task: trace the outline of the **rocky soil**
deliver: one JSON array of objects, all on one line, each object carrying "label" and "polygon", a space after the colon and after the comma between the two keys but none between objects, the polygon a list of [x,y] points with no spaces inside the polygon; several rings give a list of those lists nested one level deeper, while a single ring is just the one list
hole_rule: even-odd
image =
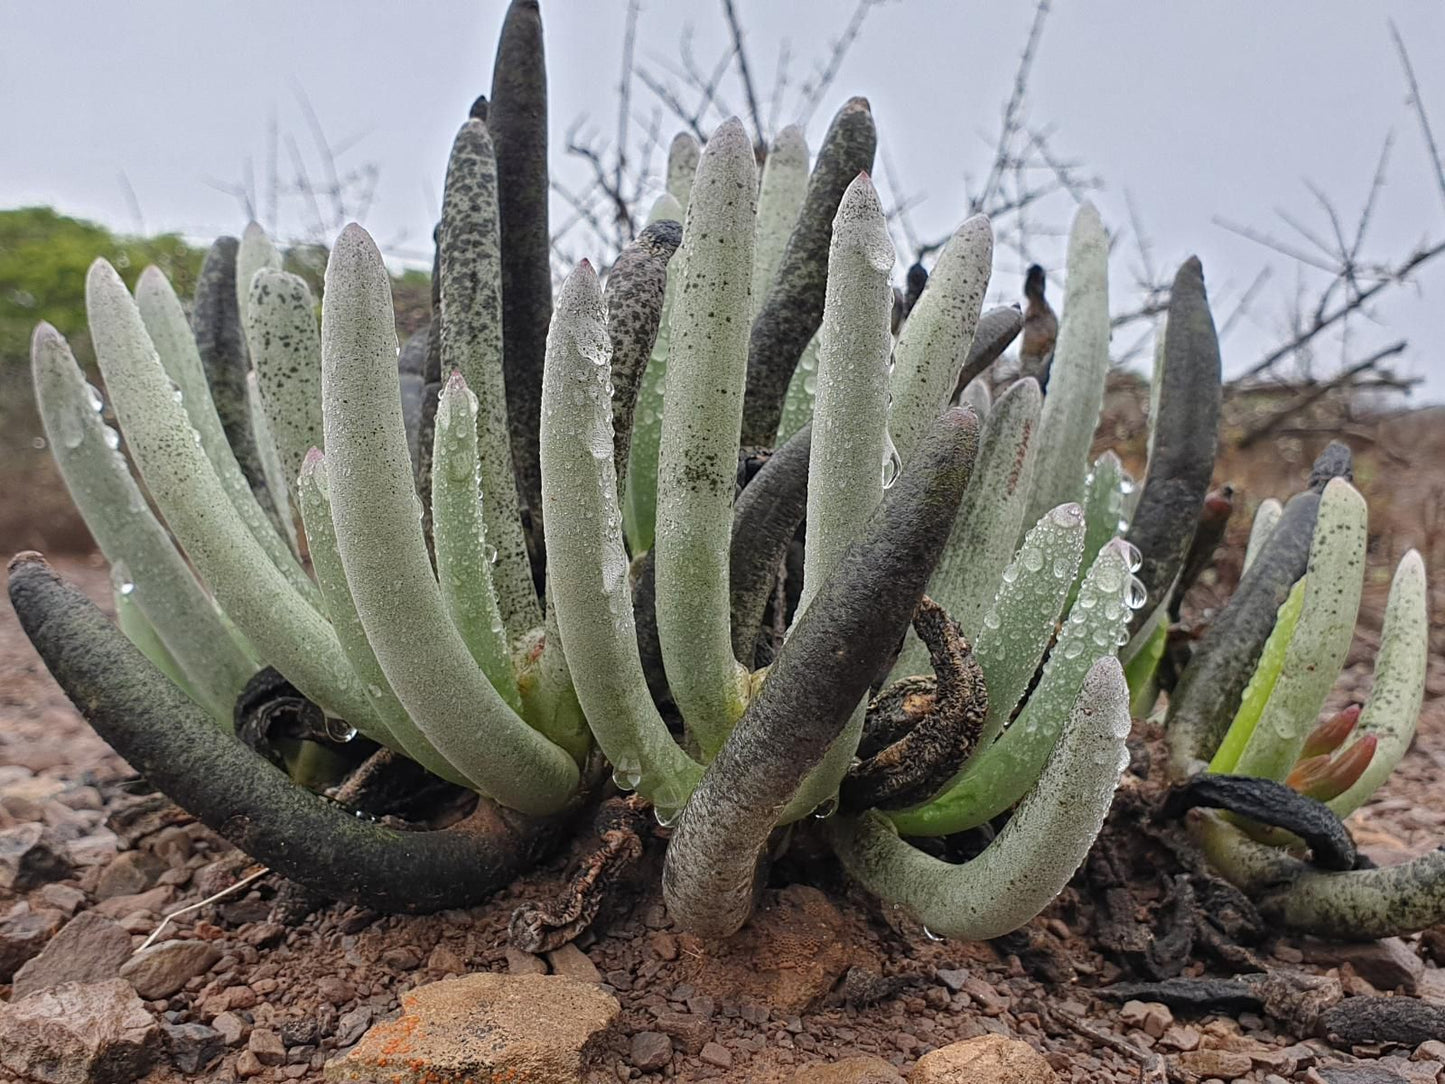
[{"label": "rocky soil", "polygon": [[[0,984],[0,1079],[53,1082],[284,1081],[746,1081],[809,1084],[1094,1081],[1307,1081],[1328,1084],[1445,1081],[1445,998],[1445,927],[1415,939],[1344,947],[1280,938],[1256,947],[1265,965],[1285,975],[1311,975],[1308,1012],[1273,1004],[1204,1012],[1094,993],[1128,975],[1089,940],[1089,910],[1072,890],[1023,937],[992,945],[936,941],[904,916],[849,889],[837,869],[819,865],[809,885],[773,886],[753,924],[727,945],[707,944],[674,929],[656,894],[661,838],[580,941],[539,957],[508,948],[506,922],[519,902],[557,892],[576,853],[561,856],[482,907],[421,917],[388,917],[316,901],[249,865],[216,837],[133,784],[127,766],[85,728],[31,651],[7,606],[0,608]],[[1351,823],[1363,850],[1382,864],[1424,852],[1445,838],[1445,658],[1435,656],[1420,739],[1385,791]],[[1382,994],[1413,997],[1423,1026],[1393,1042],[1331,1039],[1329,1006]],[[97,562],[72,559],[58,567],[105,605],[109,581]],[[1360,695],[1369,667],[1355,665],[1339,695]]]}]

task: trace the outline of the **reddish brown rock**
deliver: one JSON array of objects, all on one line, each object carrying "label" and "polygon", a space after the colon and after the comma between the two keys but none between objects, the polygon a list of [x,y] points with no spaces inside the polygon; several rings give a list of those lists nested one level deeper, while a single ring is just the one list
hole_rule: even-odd
[{"label": "reddish brown rock", "polygon": [[113,979],[95,984],[68,983],[0,1007],[0,1065],[24,1079],[47,1084],[127,1084],[148,1072],[160,1047],[160,1028],[125,981]]},{"label": "reddish brown rock", "polygon": [[36,911],[26,910],[0,923],[0,982],[7,982],[21,966],[40,952],[48,941],[60,927],[62,919],[60,912],[48,909]]},{"label": "reddish brown rock", "polygon": [[203,941],[169,940],[154,945],[127,960],[120,968],[119,975],[131,983],[141,997],[147,1000],[155,1000],[168,997],[180,991],[189,980],[208,971],[222,956],[213,943]]},{"label": "reddish brown rock", "polygon": [[593,985],[558,976],[479,973],[423,985],[403,995],[401,1017],[374,1026],[349,1053],[327,1064],[324,1075],[330,1082],[371,1082],[383,1077],[390,1084],[455,1084],[475,1080],[506,1080],[514,1084],[561,1084],[579,1080],[598,1047],[598,1041],[620,1012],[618,1001]]},{"label": "reddish brown rock", "polygon": [[59,839],[40,823],[31,822],[0,830],[0,888],[18,893],[27,891],[44,883],[65,879],[71,875],[72,866]]},{"label": "reddish brown rock", "polygon": [[115,977],[131,951],[131,938],[120,925],[92,912],[82,912],[68,923],[49,941],[41,952],[17,970],[14,977],[13,999],[19,1000],[33,993],[68,983],[98,982]]},{"label": "reddish brown rock", "polygon": [[822,891],[797,883],[775,892],[765,892],[755,915],[739,933],[723,942],[705,941],[687,934],[678,937],[682,952],[678,977],[723,1002],[764,1005],[781,1012],[797,1012],[823,1000],[844,972],[855,965],[877,971],[881,963],[857,937],[857,931]]}]

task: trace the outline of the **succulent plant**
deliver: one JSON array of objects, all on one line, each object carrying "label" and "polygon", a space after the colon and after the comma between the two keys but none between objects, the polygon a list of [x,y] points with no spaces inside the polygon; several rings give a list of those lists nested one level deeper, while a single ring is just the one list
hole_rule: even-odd
[{"label": "succulent plant", "polygon": [[[748,919],[777,828],[796,823],[826,838],[855,878],[947,935],[990,938],[1039,912],[1072,876],[1102,824],[1124,763],[1132,693],[1144,685],[1213,464],[1220,361],[1197,259],[1176,277],[1162,354],[1150,465],[1138,495],[1111,452],[1088,464],[1108,366],[1107,234],[1095,209],[1083,205],[1070,233],[1066,295],[1048,397],[1028,378],[992,397],[977,379],[1019,331],[1016,310],[981,311],[993,254],[988,221],[968,219],[946,245],[896,338],[892,332],[894,251],[868,174],[877,137],[867,100],[848,100],[824,136],[811,173],[800,132],[781,132],[760,182],[753,145],[737,121],[671,148],[667,194],[603,281],[585,260],[552,297],[546,236],[545,71],[537,3],[514,0],[503,27],[491,99],[460,128],[446,173],[431,333],[399,353],[386,267],[366,231],[349,225],[329,254],[318,334],[311,297],[258,229],[214,247],[190,325],[163,275],[147,269],[132,296],[112,267],[97,260],[86,282],[92,338],[126,449],[160,516],[151,511],[62,338],[43,324],[33,340],[37,398],[63,474],[119,580],[119,630],[31,554],[12,562],[11,599],[49,668],[97,730],[168,795],[281,874],[378,907],[419,910],[466,903],[499,886],[559,839],[611,776],[671,826],[662,890],[678,920],[703,934],[728,935]],[[479,798],[464,818],[444,830],[398,832],[318,793],[337,773],[406,773]],[[1298,529],[1288,508],[1258,552],[1238,606],[1298,577]],[[973,863],[951,866],[906,841],[970,829],[1012,808],[1010,823]],[[285,716],[284,774],[250,749],[256,703],[267,721]],[[1290,646],[1266,708],[1303,719],[1320,682],[1270,708],[1296,681]],[[1379,736],[1367,780],[1399,739],[1367,705],[1362,727]],[[1289,771],[1304,744],[1283,740],[1260,759]],[[1180,733],[1215,735],[1220,700]],[[311,573],[303,566],[289,508],[300,511]]]},{"label": "succulent plant", "polygon": [[[1252,528],[1242,583],[1206,635],[1170,701],[1168,731],[1175,771],[1184,776],[1219,775],[1249,796],[1263,795],[1285,815],[1272,823],[1293,826],[1293,816],[1338,822],[1360,807],[1388,778],[1413,739],[1424,689],[1429,645],[1425,568],[1419,553],[1411,549],[1400,562],[1390,587],[1371,691],[1363,707],[1353,704],[1318,721],[1352,640],[1365,572],[1367,504],[1350,483],[1350,456],[1341,445],[1331,445],[1316,463],[1309,488],[1281,507],[1277,502],[1262,503]],[[1192,815],[1191,829],[1215,868],[1254,897],[1265,916],[1304,933],[1356,939],[1412,932],[1445,920],[1445,852],[1437,851],[1389,868],[1330,868],[1313,841],[1259,820],[1228,799],[1217,804],[1230,812],[1200,810]]]}]

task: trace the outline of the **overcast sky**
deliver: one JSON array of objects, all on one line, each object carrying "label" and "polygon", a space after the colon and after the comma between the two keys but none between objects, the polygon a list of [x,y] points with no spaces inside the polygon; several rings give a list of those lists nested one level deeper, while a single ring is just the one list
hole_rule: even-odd
[{"label": "overcast sky", "polygon": [[[294,137],[312,173],[320,173],[298,92],[304,92],[345,170],[375,165],[379,179],[364,223],[397,259],[426,253],[450,139],[473,96],[488,89],[501,0],[433,0],[405,5],[379,0],[249,0],[245,4],[190,0],[0,2],[0,207],[42,203],[128,231],[178,230],[201,240],[245,225],[240,203],[215,185],[243,182],[249,161],[263,200],[269,125],[276,118],[284,174],[291,175],[285,137]],[[1388,132],[1395,133],[1386,180],[1361,256],[1394,261],[1424,240],[1445,238],[1445,213],[1387,28],[1393,18],[1408,45],[1439,140],[1445,140],[1445,4],[1436,0],[1149,3],[1063,0],[1046,23],[1029,98],[1029,122],[1051,128],[1054,152],[1085,164],[1105,185],[1093,198],[1117,236],[1111,286],[1116,311],[1132,307],[1139,259],[1125,197],[1131,196],[1159,267],[1170,269],[1191,252],[1200,254],[1217,307],[1225,309],[1266,264],[1274,274],[1225,343],[1226,368],[1242,369],[1281,335],[1291,296],[1319,288],[1311,272],[1215,224],[1220,216],[1309,248],[1275,211],[1328,238],[1332,225],[1304,182],[1329,194],[1352,231]],[[957,0],[892,0],[874,9],[807,132],[813,147],[836,107],[851,93],[869,96],[898,186],[888,199],[910,198],[910,225],[919,237],[942,235],[956,225],[966,207],[966,179],[982,176],[1034,6]],[[603,134],[613,130],[626,0],[543,0],[550,76],[553,160],[561,176],[578,182],[581,165],[563,154],[571,122],[588,116]],[[1360,324],[1348,352],[1356,358],[1403,336],[1412,343],[1401,369],[1429,379],[1428,398],[1445,400],[1445,262],[1445,256],[1374,309],[1379,325]],[[781,42],[788,40],[794,81],[804,78],[853,11],[853,0],[811,0],[806,4],[739,0],[760,84],[770,88]],[[636,56],[661,74],[690,23],[699,61],[711,64],[728,38],[716,0],[644,0]],[[1011,301],[1017,288],[1018,257],[1001,253],[993,293]],[[302,203],[287,199],[280,208],[283,232],[300,233],[310,215]],[[1061,271],[1062,243],[1039,237],[1031,256]],[[657,101],[638,86],[634,112],[648,117]],[[1321,350],[1322,371],[1341,360],[1338,341]],[[1067,222],[1062,206],[1039,221]]]}]

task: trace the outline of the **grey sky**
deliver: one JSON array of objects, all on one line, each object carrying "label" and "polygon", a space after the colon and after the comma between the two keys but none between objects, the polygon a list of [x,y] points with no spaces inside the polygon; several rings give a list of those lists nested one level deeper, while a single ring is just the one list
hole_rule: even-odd
[{"label": "grey sky", "polygon": [[[365,225],[397,255],[425,253],[450,140],[472,97],[487,89],[502,0],[440,0],[402,4],[368,0],[256,0],[243,4],[173,0],[0,2],[0,207],[42,203],[122,229],[177,230],[202,238],[245,225],[237,201],[207,183],[241,181],[247,157],[263,173],[270,116],[313,156],[294,88],[303,88],[333,144],[359,137],[342,165],[377,164],[380,178]],[[1423,239],[1445,237],[1445,197],[1436,189],[1387,30],[1392,17],[1408,43],[1439,138],[1445,139],[1445,4],[1423,0],[1157,3],[1059,2],[1045,30],[1030,96],[1031,122],[1052,126],[1055,151],[1085,163],[1106,185],[1094,198],[1117,235],[1112,284],[1116,310],[1132,304],[1137,256],[1123,193],[1132,195],[1160,266],[1172,268],[1190,251],[1201,255],[1212,292],[1225,306],[1268,263],[1275,275],[1225,346],[1226,367],[1242,368],[1275,338],[1298,279],[1294,264],[1212,224],[1217,215],[1302,243],[1274,213],[1280,207],[1327,235],[1330,223],[1302,182],[1308,178],[1335,199],[1348,224],[1359,214],[1385,133],[1395,131],[1388,176],[1364,255],[1396,259]],[[814,146],[833,110],[851,93],[868,95],[903,193],[922,199],[910,212],[915,233],[931,238],[952,229],[964,211],[964,177],[983,173],[1033,4],[895,0],[874,10],[808,132]],[[625,0],[544,0],[555,166],[574,181],[582,175],[560,146],[571,121],[588,114],[602,133],[612,132]],[[1350,351],[1355,358],[1401,336],[1412,340],[1404,371],[1430,378],[1429,398],[1445,398],[1444,257],[1375,310],[1382,326],[1360,323]],[[788,3],[740,0],[761,82],[770,87],[780,39],[788,38],[800,79],[847,19],[853,0]],[[698,57],[709,63],[724,47],[725,27],[715,0],[646,0],[639,29],[638,60],[675,56],[684,24],[693,24]],[[1001,253],[994,292],[1011,300],[1017,288],[1018,257]],[[1062,264],[1062,242],[1040,237],[1033,255],[1052,269]],[[304,209],[288,200],[281,219],[300,231]],[[1321,370],[1339,363],[1339,343],[1321,349]],[[637,110],[650,112],[654,100],[638,87]],[[120,178],[123,173],[135,193],[139,224]]]}]

